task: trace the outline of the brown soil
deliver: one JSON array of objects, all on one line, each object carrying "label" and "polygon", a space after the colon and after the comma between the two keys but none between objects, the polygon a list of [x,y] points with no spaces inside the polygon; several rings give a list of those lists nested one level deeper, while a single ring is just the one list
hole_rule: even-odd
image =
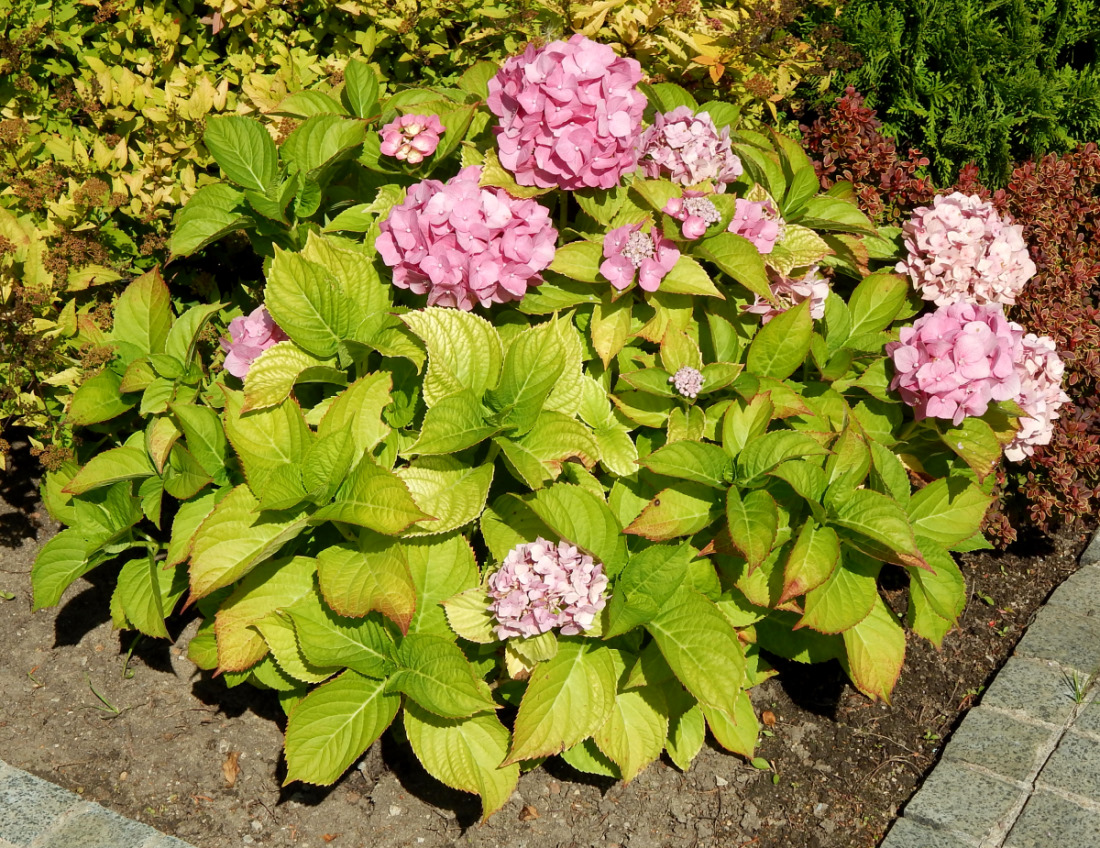
[{"label": "brown soil", "polygon": [[[691,846],[774,848],[868,848],[876,844],[934,763],[945,740],[1003,662],[1049,592],[1074,570],[1086,536],[1080,532],[1024,542],[1006,554],[967,555],[963,567],[971,593],[960,627],[948,636],[941,653],[919,639],[911,639],[905,669],[891,705],[870,702],[851,688],[836,663],[810,668],[782,662],[780,676],[752,692],[755,705],[775,717],[758,751],[774,765],[774,772],[758,770],[736,757],[707,746],[686,775],[660,761],[627,786],[586,778],[558,763],[527,773],[506,807],[480,827],[476,799],[441,786],[420,769],[407,746],[388,735],[333,788],[280,787],[284,771],[280,761],[282,715],[273,697],[244,686],[233,690],[197,671],[184,655],[195,621],[179,622],[174,645],[142,639],[129,655],[135,634],[112,630],[107,611],[113,575],[95,572],[69,589],[59,607],[31,614],[29,573],[37,546],[57,529],[37,508],[34,484],[25,471],[0,479],[0,592],[14,593],[14,600],[0,600],[0,758],[203,848],[238,846],[485,846],[559,848],[687,848]],[[901,581],[887,592],[899,612],[906,596]],[[229,785],[227,760],[239,763],[239,776]],[[21,468],[34,468],[23,449]]]}]

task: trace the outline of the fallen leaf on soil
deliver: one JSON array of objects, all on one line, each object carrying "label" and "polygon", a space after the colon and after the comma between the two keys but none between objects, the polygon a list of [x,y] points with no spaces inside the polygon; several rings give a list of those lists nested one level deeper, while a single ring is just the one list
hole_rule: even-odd
[{"label": "fallen leaf on soil", "polygon": [[325,843],[330,843],[340,836],[339,832],[334,834],[322,834],[322,838]]},{"label": "fallen leaf on soil", "polygon": [[539,818],[539,814],[536,808],[532,805],[525,805],[519,815],[519,821],[527,821]]},{"label": "fallen leaf on soil", "polygon": [[235,785],[237,778],[241,771],[239,764],[240,752],[230,751],[222,765],[222,771],[228,787],[231,788]]},{"label": "fallen leaf on soil", "polygon": [[777,722],[775,714],[771,710],[766,710],[761,713],[761,718],[764,724],[769,727],[775,726]]}]

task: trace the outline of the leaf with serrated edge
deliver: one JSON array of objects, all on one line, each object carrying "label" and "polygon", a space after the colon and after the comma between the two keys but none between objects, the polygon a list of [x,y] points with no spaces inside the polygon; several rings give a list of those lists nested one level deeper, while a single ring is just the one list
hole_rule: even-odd
[{"label": "leaf with serrated edge", "polygon": [[851,628],[866,618],[877,599],[877,578],[882,564],[847,548],[838,567],[834,568],[826,581],[819,586],[807,592],[804,603],[804,614],[793,629],[808,627],[822,633],[835,634]]},{"label": "leaf with serrated edge", "polygon": [[299,466],[312,436],[297,403],[289,398],[276,406],[242,415],[243,394],[223,387],[222,391],[225,397],[224,425],[226,434],[243,466],[249,486],[256,492],[262,491],[266,477],[279,467],[286,465]]},{"label": "leaf with serrated edge", "polygon": [[714,488],[695,483],[683,482],[662,490],[641,513],[623,532],[642,536],[653,541],[660,541],[693,534],[707,527],[721,512],[721,496]]},{"label": "leaf with serrated edge", "polygon": [[499,641],[495,631],[495,622],[489,607],[492,600],[483,588],[477,587],[459,593],[444,601],[443,604],[450,627],[459,637],[480,644],[488,644]]},{"label": "leaf with serrated edge", "polygon": [[662,689],[658,687],[643,687],[617,693],[609,718],[593,737],[598,748],[619,766],[624,781],[629,782],[643,769],[659,757],[664,747],[668,729],[668,707]]},{"label": "leaf with serrated edge", "polygon": [[614,577],[626,562],[627,551],[622,529],[607,504],[593,493],[576,486],[565,484],[557,484],[539,492],[529,505],[534,512],[562,538],[581,548],[603,563],[608,574]]},{"label": "leaf with serrated edge", "polygon": [[452,642],[445,638],[425,633],[411,633],[402,639],[395,653],[398,669],[389,676],[388,688],[403,693],[429,712],[445,718],[461,718],[497,708],[484,681],[479,678],[461,650]]},{"label": "leaf with serrated edge", "polygon": [[156,472],[146,452],[140,449],[131,447],[118,447],[97,454],[76,474],[63,490],[67,494],[80,495],[93,489],[123,480],[140,479],[154,475]]},{"label": "leaf with serrated edge", "polygon": [[303,372],[310,368],[334,365],[335,360],[318,358],[307,352],[291,341],[282,341],[263,351],[250,367],[244,381],[244,404],[241,409],[242,413],[279,404],[289,396],[296,382]]},{"label": "leaf with serrated edge", "polygon": [[420,522],[407,529],[406,533],[441,533],[456,529],[476,519],[484,509],[493,474],[493,464],[471,467],[451,456],[423,457],[396,472],[405,483],[418,507],[426,513],[435,517],[436,521]]},{"label": "leaf with serrated edge", "polygon": [[307,661],[301,651],[293,625],[289,617],[282,612],[273,612],[251,625],[260,632],[271,651],[271,654],[281,671],[297,681],[310,684],[322,682],[341,670],[339,667],[318,667]]},{"label": "leaf with serrated edge", "polygon": [[727,711],[705,706],[702,709],[708,725],[716,740],[725,749],[751,759],[754,754],[759,732],[759,723],[748,695],[743,692],[738,697],[733,711]]},{"label": "leaf with serrated edge", "polygon": [[986,495],[974,484],[959,478],[943,478],[932,482],[913,495],[908,508],[909,516],[916,531],[947,547],[969,538],[979,531],[983,518],[992,498]]},{"label": "leaf with serrated edge", "polygon": [[881,599],[876,594],[876,602],[870,614],[859,624],[843,633],[843,638],[847,653],[844,664],[856,688],[872,699],[881,698],[889,704],[891,692],[899,676],[904,660],[906,643],[904,631]]},{"label": "leaf with serrated edge", "polygon": [[368,677],[385,678],[393,669],[394,638],[391,629],[377,613],[356,619],[339,616],[325,605],[315,590],[311,591],[291,605],[285,607],[285,612],[292,620],[303,657],[313,665],[325,667],[347,667]]},{"label": "leaf with serrated edge", "polygon": [[751,490],[742,497],[737,487],[731,487],[727,492],[726,514],[731,540],[747,561],[751,570],[759,566],[767,557],[774,545],[778,530],[779,514],[776,502],[768,492],[761,490]]},{"label": "leaf with serrated edge", "polygon": [[716,445],[701,442],[687,441],[678,441],[662,447],[652,453],[643,461],[643,465],[655,473],[680,478],[718,488],[725,488],[733,467],[732,461],[727,453]]},{"label": "leaf with serrated edge", "polygon": [[687,770],[705,742],[706,726],[702,710],[697,701],[675,681],[663,688],[669,711],[668,733],[664,748],[673,762],[682,772]]},{"label": "leaf with serrated edge", "polygon": [[407,631],[417,604],[417,595],[402,548],[396,541],[380,535],[363,534],[357,547],[349,544],[328,547],[317,554],[320,589],[328,605],[341,615],[358,618],[374,610],[382,613],[398,624],[403,631]]},{"label": "leaf with serrated edge", "polygon": [[782,604],[823,584],[839,564],[840,556],[840,543],[835,531],[828,527],[818,527],[812,519],[807,519],[800,530],[787,558],[784,568],[784,588],[779,600]]},{"label": "leaf with serrated edge", "polygon": [[452,638],[451,630],[447,624],[442,602],[463,591],[479,584],[479,574],[475,558],[467,540],[460,535],[409,539],[402,544],[416,590],[417,606],[409,626],[409,632],[421,632]]},{"label": "leaf with serrated edge", "polygon": [[503,360],[503,350],[497,330],[485,319],[468,312],[440,307],[429,307],[399,316],[413,332],[424,341],[428,352],[428,368],[424,378],[423,395],[429,407],[446,396],[468,388],[479,398],[486,390],[494,387],[499,379]]},{"label": "leaf with serrated edge", "polygon": [[415,522],[433,518],[425,513],[417,506],[404,482],[394,474],[374,464],[370,457],[365,457],[338,492],[334,503],[318,511],[312,519],[316,522],[327,520],[346,522],[378,532],[393,535],[399,534]]}]

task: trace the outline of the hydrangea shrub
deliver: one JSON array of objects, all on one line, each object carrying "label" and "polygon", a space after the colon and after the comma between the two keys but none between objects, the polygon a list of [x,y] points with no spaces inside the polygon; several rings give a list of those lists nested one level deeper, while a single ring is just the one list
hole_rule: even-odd
[{"label": "hydrangea shrub", "polygon": [[[82,458],[47,476],[42,492],[51,513],[69,526],[44,547],[34,567],[35,606],[55,605],[74,578],[111,562],[122,563],[111,608],[115,624],[157,637],[184,596],[204,617],[188,655],[227,681],[275,689],[286,712],[287,780],[331,784],[397,719],[420,762],[446,785],[481,795],[485,816],[505,804],[522,770],[558,754],[575,769],[630,779],[664,753],[686,770],[709,732],[726,749],[751,758],[759,726],[747,690],[772,674],[766,654],[807,662],[840,659],[859,691],[887,699],[904,664],[906,629],[876,588],[883,569],[900,569],[910,581],[907,626],[938,645],[961,613],[967,593],[950,551],[979,548],[992,466],[1024,414],[999,383],[1002,324],[931,316],[904,330],[923,304],[894,266],[902,258],[849,200],[820,192],[812,164],[794,142],[705,121],[722,140],[723,167],[690,186],[625,165],[642,146],[632,64],[580,39],[463,76],[460,89],[402,91],[381,102],[369,70],[349,72],[345,114],[311,116],[279,147],[248,118],[223,118],[206,132],[228,181],[201,190],[177,218],[172,249],[184,255],[244,228],[265,260],[261,312],[229,322],[228,355],[251,360],[241,381],[230,358],[207,360],[195,342],[223,304],[176,305],[155,271],[132,282],[120,301],[109,338],[115,358],[75,393],[69,419],[105,434]],[[892,371],[941,354],[942,345],[986,392],[948,417],[911,411]],[[381,153],[387,127],[404,114],[437,116],[444,130],[434,154],[417,163]],[[767,252],[730,228],[740,202],[769,203],[783,222]],[[668,86],[647,93],[652,114],[681,116],[686,94]],[[719,212],[684,233],[678,211],[703,197]],[[501,141],[519,113],[493,107],[500,90],[526,111],[509,153]],[[604,140],[569,158],[575,119]],[[578,111],[558,109],[553,98],[588,100]],[[923,334],[923,322],[946,324],[939,340]],[[596,188],[582,175],[619,173]],[[578,88],[557,93],[556,72]],[[937,389],[918,374],[913,392]],[[517,66],[542,69],[518,79]]]}]

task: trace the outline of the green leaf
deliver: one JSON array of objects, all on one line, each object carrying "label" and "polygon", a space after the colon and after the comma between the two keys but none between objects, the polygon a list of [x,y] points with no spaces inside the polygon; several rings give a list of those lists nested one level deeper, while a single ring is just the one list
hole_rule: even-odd
[{"label": "green leaf", "polygon": [[389,535],[397,535],[416,522],[432,518],[417,506],[404,482],[393,473],[375,465],[370,457],[365,457],[338,492],[334,503],[318,511],[314,516],[314,521],[338,521],[352,524]]},{"label": "green leaf", "polygon": [[736,487],[731,487],[727,492],[726,514],[731,540],[747,561],[750,571],[760,565],[768,556],[775,542],[778,530],[779,514],[775,500],[768,492],[761,490],[750,490],[743,498]]},{"label": "green leaf", "polygon": [[221,169],[230,180],[248,189],[263,193],[278,180],[278,154],[274,141],[262,124],[252,118],[236,115],[221,115],[208,118],[203,136],[204,143]]},{"label": "green leaf", "polygon": [[610,292],[593,308],[590,329],[592,345],[606,368],[627,343],[631,328],[633,298],[623,297],[613,301]]},{"label": "green leaf", "polygon": [[327,165],[348,154],[364,142],[367,133],[364,122],[333,115],[318,115],[307,119],[303,124],[293,131],[283,144],[281,150],[282,157],[288,162],[296,166],[301,174],[315,174]]},{"label": "green leaf", "polygon": [[872,469],[868,485],[875,490],[891,496],[903,506],[909,503],[911,486],[908,475],[901,461],[894,452],[873,439],[869,444],[872,457]]},{"label": "green leaf", "polygon": [[452,638],[442,603],[457,594],[478,585],[480,577],[474,555],[467,540],[461,535],[455,534],[450,536],[408,540],[402,545],[416,591],[417,606],[409,625],[409,632],[417,632]]},{"label": "green leaf", "polygon": [[778,465],[786,460],[801,457],[827,455],[829,451],[809,435],[790,430],[776,430],[753,439],[743,448],[737,458],[737,475],[739,480],[746,484],[758,483],[762,476],[769,473]]},{"label": "green leaf", "polygon": [[341,93],[341,100],[352,114],[360,118],[369,119],[373,117],[378,105],[379,83],[376,73],[367,63],[352,59],[344,68],[345,85]]},{"label": "green leaf", "polygon": [[844,631],[856,625],[868,616],[877,598],[877,578],[882,564],[849,549],[842,558],[839,566],[833,569],[824,583],[806,593],[804,604],[804,614],[794,629],[809,627],[821,633],[834,634]]},{"label": "green leaf", "polygon": [[459,647],[446,638],[424,633],[411,633],[402,640],[395,653],[398,668],[390,677],[387,686],[390,691],[401,691],[423,708],[443,718],[461,718],[497,708],[486,684],[479,678]]},{"label": "green leaf", "polygon": [[707,527],[721,512],[721,495],[711,487],[684,481],[662,490],[645,508],[642,512],[623,532],[642,536],[653,541],[660,541],[693,534]]},{"label": "green leaf", "polygon": [[890,611],[876,593],[875,602],[870,614],[859,624],[845,631],[843,637],[846,653],[846,669],[857,689],[872,699],[880,698],[889,704],[891,692],[897,680],[904,662],[906,641],[904,631]]},{"label": "green leaf", "polygon": [[321,685],[308,694],[289,715],[286,732],[287,783],[297,780],[324,785],[334,783],[367,749],[394,719],[401,704],[401,696],[385,692],[385,682],[369,678],[349,670],[339,677]]},{"label": "green leaf", "polygon": [[779,602],[784,603],[800,595],[804,595],[822,585],[840,564],[840,544],[836,532],[830,527],[818,527],[812,519],[807,519],[803,525],[788,555],[784,568],[784,588]]},{"label": "green leaf", "polygon": [[759,733],[759,723],[747,693],[740,693],[733,711],[722,710],[704,705],[702,709],[708,725],[715,738],[723,748],[752,760]]},{"label": "green leaf", "polygon": [[118,345],[124,361],[131,361],[141,356],[162,352],[173,321],[169,289],[156,268],[134,280],[119,297],[114,309],[114,322],[110,338]]},{"label": "green leaf", "polygon": [[655,687],[643,687],[617,693],[611,712],[603,726],[596,732],[593,738],[600,751],[619,766],[623,780],[629,783],[643,769],[658,758],[663,750],[668,732],[668,706],[661,688]]},{"label": "green leaf", "polygon": [[231,232],[253,226],[255,222],[248,214],[243,195],[236,189],[226,183],[217,183],[199,188],[182,209],[176,214],[169,246],[171,257],[188,256]]},{"label": "green leaf", "polygon": [[478,397],[472,390],[462,390],[438,400],[427,410],[418,440],[407,450],[412,454],[430,455],[451,454],[475,445],[496,434],[502,428],[487,421],[486,414]]},{"label": "green leaf", "polygon": [[273,612],[251,625],[263,636],[280,671],[294,681],[310,684],[319,683],[329,678],[342,669],[335,667],[319,667],[307,661],[301,650],[291,619],[284,612]]},{"label": "green leaf", "polygon": [[661,279],[660,288],[662,292],[673,294],[696,295],[714,297],[725,300],[724,296],[714,284],[706,270],[694,259],[682,254],[671,270]]},{"label": "green leaf", "polygon": [[303,350],[292,341],[282,341],[263,351],[250,367],[244,381],[244,402],[241,413],[274,406],[284,401],[290,394],[294,386],[303,375],[313,369],[326,368],[333,377],[329,382],[344,383],[344,375],[333,368],[335,360],[318,358]]},{"label": "green leaf", "polygon": [[733,464],[727,453],[716,445],[701,442],[685,441],[677,441],[665,446],[650,454],[642,463],[645,467],[657,474],[684,479],[718,488],[725,488],[732,473]]},{"label": "green leaf", "polygon": [[851,321],[850,337],[856,337],[862,334],[877,332],[886,329],[899,313],[904,304],[909,292],[908,282],[898,274],[880,274],[869,275],[854,290],[849,300],[848,304]]},{"label": "green leaf", "polygon": [[692,555],[688,544],[678,546],[652,545],[631,557],[617,582],[608,607],[608,623],[603,635],[605,639],[612,638],[651,621],[669,599],[684,582]]},{"label": "green leaf", "polygon": [[104,561],[104,557],[92,556],[99,545],[87,539],[76,529],[70,528],[61,531],[41,548],[32,567],[32,581],[35,610],[59,604],[62,595],[71,583]]},{"label": "green leaf", "polygon": [[508,750],[509,732],[493,714],[483,714],[461,719],[445,719],[421,709],[414,704],[407,704],[404,717],[405,731],[414,752],[427,771],[446,785],[461,791],[475,793],[481,797],[483,821],[503,806],[509,799],[519,778],[520,768],[517,763],[501,767]]},{"label": "green leaf", "polygon": [[591,738],[587,738],[581,743],[563,751],[560,756],[564,762],[581,773],[609,777],[617,781],[621,776],[618,767],[600,751]]},{"label": "green leaf", "polygon": [[670,759],[682,772],[687,770],[705,742],[706,726],[702,709],[693,697],[681,688],[678,684],[664,687],[664,691],[669,710],[668,732],[665,747]]},{"label": "green leaf", "polygon": [[228,489],[217,492],[208,492],[193,500],[180,504],[172,525],[171,536],[167,549],[166,564],[170,566],[184,561],[188,558],[194,537],[201,524],[214,508],[219,497],[227,493]]},{"label": "green leaf", "polygon": [[80,495],[91,490],[123,480],[143,479],[156,473],[147,453],[142,449],[131,447],[117,447],[97,454],[77,473],[63,490],[67,494]]},{"label": "green leaf", "polygon": [[178,422],[186,440],[188,449],[204,470],[219,486],[228,483],[226,468],[226,448],[227,442],[223,425],[216,412],[208,407],[189,404],[170,404],[169,408]]},{"label": "green leaf", "polygon": [[539,489],[547,482],[557,478],[561,472],[565,461],[572,458],[579,458],[586,468],[591,468],[601,457],[601,452],[593,433],[576,419],[556,412],[542,412],[531,431],[517,440],[497,437],[495,441],[501,448],[506,458],[519,473],[522,479],[532,489]]},{"label": "green leaf", "polygon": [[127,620],[146,637],[171,639],[164,621],[187,588],[187,573],[181,566],[165,570],[153,555],[133,559],[125,564],[119,574],[116,593]]},{"label": "green leaf", "polygon": [[323,604],[315,592],[310,592],[284,610],[293,622],[302,654],[309,663],[323,667],[346,667],[368,677],[385,678],[393,669],[394,638],[381,617],[375,613],[359,619],[341,617]]},{"label": "green leaf", "polygon": [[343,106],[331,97],[319,91],[301,91],[285,97],[269,114],[304,119],[320,115],[331,115],[344,116],[348,114]]},{"label": "green leaf", "polygon": [[324,268],[328,273],[345,299],[341,308],[347,310],[352,318],[349,338],[381,347],[380,333],[392,320],[392,288],[381,281],[373,262],[373,255],[364,248],[345,242],[323,237],[311,232],[301,253],[303,258]]},{"label": "green leaf", "polygon": [[417,594],[404,552],[396,541],[380,536],[364,535],[357,546],[346,544],[326,548],[317,554],[320,589],[326,603],[342,616],[360,618],[374,610],[382,613],[398,624],[402,631],[407,631],[417,604]]},{"label": "green leaf", "polygon": [[449,455],[415,460],[408,466],[397,470],[397,474],[405,483],[418,507],[426,513],[435,516],[435,520],[420,522],[407,529],[406,533],[444,533],[461,527],[476,519],[484,509],[493,475],[493,464],[471,467]]},{"label": "green leaf", "polygon": [[492,600],[483,588],[476,587],[457,594],[443,602],[448,623],[455,634],[464,639],[480,644],[487,644],[499,641],[494,630],[495,621],[488,607]]},{"label": "green leaf", "polygon": [[980,418],[966,417],[959,426],[948,429],[940,435],[944,444],[967,463],[981,482],[993,471],[1002,454],[1002,447],[990,425]]},{"label": "green leaf", "polygon": [[693,96],[685,89],[678,85],[671,83],[658,83],[654,84],[642,83],[639,87],[649,102],[649,105],[658,111],[665,112],[671,111],[680,106],[689,106],[693,111],[699,108]]},{"label": "green leaf", "polygon": [[875,227],[856,205],[835,197],[819,195],[807,201],[802,215],[798,218],[797,223],[812,229],[828,231],[859,233],[873,236],[876,232]]},{"label": "green leaf", "polygon": [[523,331],[510,345],[504,359],[499,386],[489,391],[487,397],[489,403],[496,412],[495,420],[504,428],[520,435],[529,431],[534,425],[551,391],[561,376],[565,363],[566,350],[560,335],[557,318]]},{"label": "green leaf", "polygon": [[532,673],[516,718],[511,749],[504,763],[509,764],[559,753],[576,745],[599,730],[613,710],[616,693],[616,676],[611,651],[589,640],[567,639],[561,640],[557,655],[552,659],[538,665]]},{"label": "green leaf", "polygon": [[596,283],[602,281],[599,270],[603,257],[603,246],[601,242],[587,241],[582,240],[568,243],[558,248],[548,269],[571,279],[586,283]]},{"label": "green leaf", "polygon": [[734,399],[723,418],[722,431],[722,442],[724,450],[732,457],[737,457],[746,445],[764,435],[775,411],[770,394],[766,392],[756,395],[748,402],[738,398]]},{"label": "green leaf", "polygon": [[340,432],[349,432],[354,444],[356,461],[385,438],[391,429],[382,421],[382,412],[391,402],[392,377],[387,371],[374,374],[369,374],[357,380],[336,397],[318,426],[318,437],[322,438]]},{"label": "green leaf", "polygon": [[758,331],[750,344],[746,361],[746,370],[755,375],[783,380],[791,375],[805,362],[810,350],[813,333],[813,322],[810,316],[810,301],[806,300],[774,317]]},{"label": "green leaf", "polygon": [[72,397],[67,416],[67,422],[71,427],[85,426],[109,420],[116,417],[134,406],[133,400],[128,402],[120,395],[121,377],[110,369],[106,369],[81,384]]},{"label": "green leaf", "polygon": [[341,342],[354,337],[354,329],[362,322],[362,311],[340,289],[335,278],[324,267],[301,256],[276,247],[275,256],[268,272],[265,293],[265,303],[275,321],[293,341],[310,354],[321,359],[329,359],[335,355]]},{"label": "green leaf", "polygon": [[296,402],[289,398],[276,406],[242,415],[243,397],[242,393],[226,389],[223,385],[222,389],[225,399],[224,422],[225,431],[242,465],[247,481],[254,492],[261,492],[269,476],[279,468],[289,466],[297,468],[304,459],[313,436]]},{"label": "green leaf", "polygon": [[163,482],[164,491],[181,501],[187,501],[212,480],[192,454],[178,443],[172,446],[164,473]]},{"label": "green leaf", "polygon": [[946,547],[950,547],[972,536],[979,531],[986,511],[992,501],[992,497],[986,495],[974,484],[960,478],[942,478],[932,482],[913,495],[908,509],[913,528],[919,533]]},{"label": "green leaf", "polygon": [[827,507],[830,523],[856,534],[877,544],[870,546],[859,544],[859,538],[850,540],[870,555],[903,565],[923,566],[924,562],[916,546],[913,527],[904,509],[893,499],[880,493],[865,489],[843,491],[827,498]]},{"label": "green leaf", "polygon": [[561,537],[589,553],[603,565],[609,576],[616,576],[626,563],[627,549],[621,526],[605,502],[594,494],[577,486],[559,483],[538,492],[529,504],[531,510]]},{"label": "green leaf", "polygon": [[917,543],[931,569],[909,569],[910,581],[910,601],[908,611],[908,621],[915,631],[939,647],[945,635],[956,623],[965,606],[967,597],[965,581],[961,572],[950,553],[941,545],[925,537],[917,536]]},{"label": "green leaf", "polygon": [[738,235],[730,233],[721,233],[698,242],[693,251],[694,254],[711,262],[751,292],[767,300],[772,298],[769,281],[762,256],[753,243]]},{"label": "green leaf", "polygon": [[425,400],[430,407],[446,396],[468,389],[479,399],[486,390],[494,387],[499,380],[503,358],[503,350],[497,330],[486,320],[469,312],[439,307],[429,307],[400,316],[414,334],[424,341],[428,354],[428,369],[424,379],[423,391]]},{"label": "green leaf", "polygon": [[222,308],[222,304],[216,303],[196,306],[184,312],[173,324],[165,344],[165,353],[187,367],[191,364],[200,333],[212,316]]}]

